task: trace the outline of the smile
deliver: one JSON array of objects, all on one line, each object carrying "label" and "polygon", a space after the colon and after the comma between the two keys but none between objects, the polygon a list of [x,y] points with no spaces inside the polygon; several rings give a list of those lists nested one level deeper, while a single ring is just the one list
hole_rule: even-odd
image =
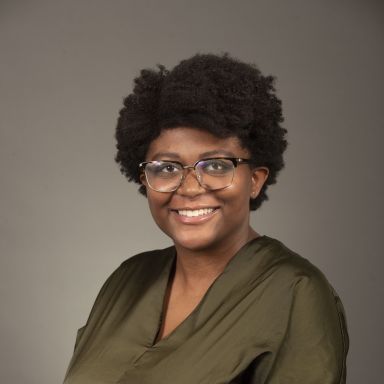
[{"label": "smile", "polygon": [[207,215],[211,213],[216,209],[213,208],[203,208],[205,209],[191,210],[177,210],[177,213],[181,216],[192,217],[196,217],[203,216]]}]

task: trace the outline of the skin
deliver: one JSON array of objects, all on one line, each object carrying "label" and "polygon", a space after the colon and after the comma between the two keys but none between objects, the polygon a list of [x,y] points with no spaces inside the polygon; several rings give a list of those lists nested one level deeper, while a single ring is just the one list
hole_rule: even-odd
[{"label": "skin", "polygon": [[[200,301],[209,287],[222,272],[227,264],[240,248],[252,239],[259,236],[250,226],[249,199],[257,196],[268,176],[268,169],[264,168],[253,169],[248,165],[239,165],[236,169],[232,185],[224,189],[213,191],[206,190],[199,184],[193,171],[189,170],[181,186],[175,192],[165,193],[154,191],[147,186],[144,174],[141,179],[147,190],[147,197],[151,213],[159,228],[173,240],[177,253],[175,270],[170,279],[168,292],[164,304],[164,316],[158,336],[158,340],[170,334],[193,310]],[[236,137],[222,139],[202,130],[184,127],[180,127],[165,130],[150,144],[145,161],[160,160],[176,160],[185,165],[191,165],[202,158],[211,157],[228,157],[251,158],[248,150],[242,147]],[[176,212],[181,209],[199,209],[201,208],[215,208],[214,212],[197,218],[185,218]]]}]

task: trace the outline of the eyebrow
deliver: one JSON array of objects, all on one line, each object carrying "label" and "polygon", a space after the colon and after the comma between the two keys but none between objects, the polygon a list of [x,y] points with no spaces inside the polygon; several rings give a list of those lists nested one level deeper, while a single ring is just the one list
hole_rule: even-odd
[{"label": "eyebrow", "polygon": [[160,152],[158,153],[157,153],[153,156],[153,160],[158,160],[166,158],[169,159],[174,159],[176,160],[180,158],[178,154],[177,153],[167,152]]},{"label": "eyebrow", "polygon": [[236,157],[234,153],[229,151],[223,150],[215,150],[211,151],[205,152],[200,155],[203,159],[204,158],[215,156],[222,156],[222,155],[230,157]]},{"label": "eyebrow", "polygon": [[[199,157],[200,159],[212,157],[217,156],[221,156],[236,157],[234,153],[229,151],[223,150],[214,150],[206,152],[200,154]],[[180,159],[180,155],[176,153],[170,152],[158,152],[153,156],[153,160],[167,159],[178,160]]]}]

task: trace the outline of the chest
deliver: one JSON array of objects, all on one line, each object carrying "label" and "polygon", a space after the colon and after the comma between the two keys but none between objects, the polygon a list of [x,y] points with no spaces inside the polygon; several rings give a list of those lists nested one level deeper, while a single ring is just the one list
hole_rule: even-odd
[{"label": "chest", "polygon": [[192,294],[194,293],[186,294],[187,293],[182,294],[175,289],[175,290],[169,292],[165,299],[161,324],[158,335],[157,340],[158,341],[166,337],[176,329],[194,310],[198,305],[204,296],[206,289],[198,294]]}]

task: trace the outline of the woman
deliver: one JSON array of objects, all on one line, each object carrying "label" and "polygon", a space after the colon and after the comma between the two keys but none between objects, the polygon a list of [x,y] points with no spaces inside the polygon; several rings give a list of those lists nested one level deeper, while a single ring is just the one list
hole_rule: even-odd
[{"label": "woman", "polygon": [[116,134],[118,151],[116,159],[127,178],[140,184],[140,191],[146,195],[154,221],[172,240],[173,247],[148,252],[129,258],[109,277],[98,296],[85,327],[79,330],[74,354],[65,380],[65,384],[129,383],[184,384],[247,383],[262,384],[293,383],[334,384],[345,383],[345,364],[348,342],[342,306],[337,296],[319,270],[276,240],[259,234],[249,226],[250,211],[258,208],[267,197],[267,186],[276,182],[276,176],[283,166],[283,154],[286,144],[280,100],[275,96],[272,78],[263,76],[258,69],[227,56],[197,55],[182,62],[170,72],[161,66],[156,70],[143,70],[136,80],[133,93],[126,98],[118,122]]}]

